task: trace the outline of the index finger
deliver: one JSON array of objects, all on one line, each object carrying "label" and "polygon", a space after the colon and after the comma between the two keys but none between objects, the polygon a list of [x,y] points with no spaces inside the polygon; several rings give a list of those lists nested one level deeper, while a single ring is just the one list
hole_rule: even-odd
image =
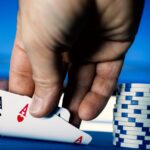
[{"label": "index finger", "polygon": [[19,94],[25,95],[32,96],[34,91],[34,83],[32,79],[32,71],[30,63],[28,58],[25,52],[24,47],[22,40],[20,28],[19,21],[18,19],[18,29],[17,27],[16,37],[13,50],[12,52],[10,68],[9,83],[9,91]]}]

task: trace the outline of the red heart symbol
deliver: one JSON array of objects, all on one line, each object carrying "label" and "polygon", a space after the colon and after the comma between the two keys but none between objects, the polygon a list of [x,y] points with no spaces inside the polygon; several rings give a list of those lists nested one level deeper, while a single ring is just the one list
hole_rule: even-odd
[{"label": "red heart symbol", "polygon": [[18,115],[17,118],[18,122],[22,122],[24,119],[25,118],[20,115]]}]

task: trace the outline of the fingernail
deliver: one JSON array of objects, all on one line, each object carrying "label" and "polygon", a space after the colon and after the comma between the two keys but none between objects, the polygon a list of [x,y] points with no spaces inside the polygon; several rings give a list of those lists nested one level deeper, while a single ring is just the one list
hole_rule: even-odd
[{"label": "fingernail", "polygon": [[43,104],[43,99],[35,95],[34,94],[32,102],[30,106],[30,113],[33,114],[37,115],[40,114],[41,110],[42,112]]}]

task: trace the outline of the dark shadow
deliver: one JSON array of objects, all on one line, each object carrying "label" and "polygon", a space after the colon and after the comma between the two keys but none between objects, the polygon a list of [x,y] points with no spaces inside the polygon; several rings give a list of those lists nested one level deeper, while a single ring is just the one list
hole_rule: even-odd
[{"label": "dark shadow", "polygon": [[56,43],[58,44],[55,48],[57,49],[56,52],[61,51],[69,50],[70,54],[70,59],[71,57],[72,62],[77,63],[86,61],[84,59],[88,57],[99,47],[100,43],[99,44],[100,32],[100,25],[99,23],[100,21],[95,2],[94,0],[90,0],[90,1],[84,10],[83,13],[78,16],[77,17],[72,24],[68,33],[64,33],[64,37],[65,37],[64,43],[68,43],[65,45],[66,44]]},{"label": "dark shadow", "polygon": [[[82,63],[86,62],[89,57],[97,51],[100,50],[101,47],[104,41],[109,39],[104,39],[103,34],[105,32],[102,27],[100,22],[101,18],[100,19],[101,16],[99,12],[98,11],[97,5],[95,0],[90,0],[90,1],[84,10],[83,13],[78,16],[77,17],[72,24],[68,33],[64,33],[65,40],[64,41],[65,44],[56,43],[58,44],[55,48],[57,49],[56,52],[65,51],[69,51],[70,57],[73,63]],[[139,0],[135,3],[134,1],[132,7],[134,7],[133,16],[132,15],[133,21],[133,27],[132,25],[129,31],[131,35],[131,36],[136,34],[139,25],[139,21],[141,17],[142,16],[138,14],[143,10],[144,3],[143,0]]]}]

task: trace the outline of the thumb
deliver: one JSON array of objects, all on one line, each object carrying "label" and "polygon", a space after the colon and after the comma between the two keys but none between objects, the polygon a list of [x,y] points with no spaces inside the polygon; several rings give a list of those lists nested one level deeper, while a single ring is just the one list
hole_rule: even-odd
[{"label": "thumb", "polygon": [[30,114],[36,117],[41,117],[46,115],[52,111],[57,105],[59,101],[61,94],[63,84],[62,69],[62,61],[60,55],[53,52],[48,49],[41,47],[38,45],[33,44],[35,43],[31,43],[26,45],[27,54],[29,58],[31,65],[33,73],[33,78],[35,85],[35,89],[33,97],[33,100],[30,107]]},{"label": "thumb", "polygon": [[[34,93],[33,96],[33,100],[30,107],[30,114],[36,117],[41,117],[46,115],[52,111],[56,107],[58,103],[60,98],[63,85],[63,65],[62,60],[61,53],[58,52],[56,53],[55,47],[57,43],[56,41],[57,41],[55,37],[60,37],[55,35],[58,33],[53,31],[55,30],[45,21],[49,20],[45,14],[46,10],[40,9],[39,11],[40,6],[39,3],[37,4],[33,2],[26,1],[19,1],[20,7],[19,11],[21,26],[21,33],[23,42],[28,59],[30,62],[32,70],[33,79],[35,87]],[[37,15],[38,13],[39,17],[38,19]]]}]

